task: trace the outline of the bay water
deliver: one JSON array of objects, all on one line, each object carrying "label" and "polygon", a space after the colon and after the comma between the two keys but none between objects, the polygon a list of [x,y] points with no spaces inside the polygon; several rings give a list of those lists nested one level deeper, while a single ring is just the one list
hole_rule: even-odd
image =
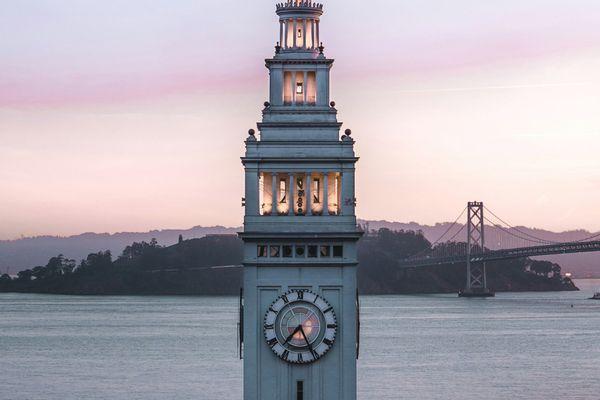
[{"label": "bay water", "polygon": [[[361,335],[358,386],[360,400],[435,399],[487,400],[517,399],[540,400],[555,399],[600,400],[600,301],[587,300],[595,289],[600,289],[600,280],[582,280],[577,282],[582,292],[524,293],[499,293],[495,299],[461,299],[454,295],[387,296],[364,296],[361,300]],[[237,298],[219,297],[83,297],[0,293],[0,400],[142,400],[194,399],[199,400],[240,400],[242,396],[242,367],[237,348]]]}]

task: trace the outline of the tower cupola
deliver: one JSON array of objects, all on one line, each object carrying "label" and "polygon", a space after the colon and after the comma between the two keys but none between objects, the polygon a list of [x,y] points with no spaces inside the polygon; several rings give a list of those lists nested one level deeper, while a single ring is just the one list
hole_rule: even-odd
[{"label": "tower cupola", "polygon": [[[266,65],[270,72],[270,93],[269,104],[265,112],[265,119],[274,113],[283,113],[300,108],[318,108],[322,111],[333,110],[330,106],[329,79],[329,72],[334,60],[326,58],[320,36],[320,20],[324,13],[323,4],[307,0],[288,0],[284,3],[276,4],[276,13],[279,19],[279,39],[274,57],[266,60]],[[291,113],[288,117],[294,117]]]},{"label": "tower cupola", "polygon": [[326,57],[320,41],[319,22],[324,13],[322,5],[308,0],[280,0],[276,8],[280,39],[274,56],[266,59],[270,82],[270,97],[265,103],[257,130],[251,129],[245,142],[246,151],[242,161],[245,169],[244,230],[240,235],[244,242],[243,312],[240,317],[240,348],[244,363],[244,400],[356,400],[356,362],[358,355],[357,243],[362,235],[356,221],[355,172],[357,160],[352,133],[349,129],[341,137],[336,104],[330,100],[330,73],[334,60]]},{"label": "tower cupola", "polygon": [[285,53],[298,53],[313,54],[318,53],[320,42],[320,31],[319,27],[320,19],[323,13],[323,5],[312,1],[292,0],[288,0],[284,3],[277,4],[276,11],[280,19],[280,29],[278,51]]}]

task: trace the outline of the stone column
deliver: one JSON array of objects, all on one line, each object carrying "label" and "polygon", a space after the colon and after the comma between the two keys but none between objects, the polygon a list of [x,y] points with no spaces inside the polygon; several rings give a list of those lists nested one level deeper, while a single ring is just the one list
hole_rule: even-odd
[{"label": "stone column", "polygon": [[329,191],[328,184],[328,172],[324,172],[323,185],[323,191],[324,195],[323,202],[323,215],[325,216],[329,215],[328,194],[329,196],[328,189]]},{"label": "stone column", "polygon": [[306,49],[307,49],[307,20],[305,19],[303,19],[303,48]]},{"label": "stone column", "polygon": [[307,172],[306,175],[306,190],[307,188],[306,194],[307,192],[306,201],[306,215],[313,215],[312,210],[312,172]]},{"label": "stone column", "polygon": [[328,82],[328,78],[327,76],[329,72],[327,66],[323,66],[319,65],[316,72],[316,87],[317,105],[325,107],[328,105],[328,96],[327,92],[328,90],[327,86]]},{"label": "stone column", "polygon": [[294,191],[295,187],[295,176],[292,172],[289,175],[289,184],[288,197],[289,211],[288,215],[293,216],[295,215]]},{"label": "stone column", "polygon": [[284,35],[285,39],[285,43],[283,47],[286,49],[288,48],[289,29],[289,20],[286,20],[284,26],[285,24]]},{"label": "stone column", "polygon": [[321,46],[320,45],[320,20],[318,20],[316,21],[317,43],[317,47]]},{"label": "stone column", "polygon": [[280,45],[285,49],[283,41],[284,35],[284,30],[283,32],[284,25],[283,20],[280,20]]},{"label": "stone column", "polygon": [[311,31],[312,45],[311,49],[314,49],[319,46],[315,45],[315,20],[313,19],[311,19]]},{"label": "stone column", "polygon": [[297,19],[294,18],[293,23],[293,47],[296,48],[297,46]]},{"label": "stone column", "polygon": [[278,214],[277,208],[278,200],[278,182],[277,173],[272,173],[272,208],[271,215],[273,216],[277,216]]},{"label": "stone column", "polygon": [[256,216],[260,215],[259,177],[259,174],[257,166],[247,166],[245,173],[246,197],[245,195],[246,213],[247,216]]}]

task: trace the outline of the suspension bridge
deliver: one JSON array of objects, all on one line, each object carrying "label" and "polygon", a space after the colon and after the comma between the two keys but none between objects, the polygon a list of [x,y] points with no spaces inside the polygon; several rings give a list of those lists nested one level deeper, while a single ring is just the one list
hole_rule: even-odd
[{"label": "suspension bridge", "polygon": [[[431,248],[414,255],[407,259],[399,261],[398,266],[405,268],[419,268],[460,263],[466,263],[466,285],[464,290],[459,293],[461,297],[493,297],[494,293],[488,286],[486,270],[486,262],[514,259],[527,257],[600,251],[600,233],[571,242],[558,242],[542,238],[517,227],[511,225],[490,210],[481,202],[469,202],[456,219],[440,237],[432,244]],[[495,228],[503,234],[495,239],[494,249],[486,248],[485,231],[486,224]],[[466,242],[460,242],[456,240],[462,234],[466,234]],[[466,224],[460,221],[467,213]]]}]

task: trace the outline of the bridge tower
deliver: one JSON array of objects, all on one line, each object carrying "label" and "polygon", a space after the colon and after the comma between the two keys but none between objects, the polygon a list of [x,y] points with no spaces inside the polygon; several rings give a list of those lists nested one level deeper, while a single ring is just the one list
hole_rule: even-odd
[{"label": "bridge tower", "polygon": [[462,297],[492,297],[496,294],[487,287],[486,262],[478,260],[477,256],[482,255],[485,251],[485,230],[484,207],[483,202],[469,202],[467,206],[467,255],[466,259],[467,275],[466,288],[458,294]]},{"label": "bridge tower", "polygon": [[244,229],[240,236],[244,242],[243,322],[244,400],[356,400],[356,368],[358,328],[357,285],[357,242],[363,233],[356,225],[355,206],[355,143],[348,129],[340,136],[341,123],[337,119],[335,103],[330,101],[330,73],[334,60],[326,57],[319,28],[324,5],[305,0],[287,0],[275,6],[278,17],[278,40],[273,57],[265,60],[270,77],[270,97],[262,112],[262,121],[257,124],[259,135],[252,128],[245,142],[246,152],[242,160],[245,170]]}]

